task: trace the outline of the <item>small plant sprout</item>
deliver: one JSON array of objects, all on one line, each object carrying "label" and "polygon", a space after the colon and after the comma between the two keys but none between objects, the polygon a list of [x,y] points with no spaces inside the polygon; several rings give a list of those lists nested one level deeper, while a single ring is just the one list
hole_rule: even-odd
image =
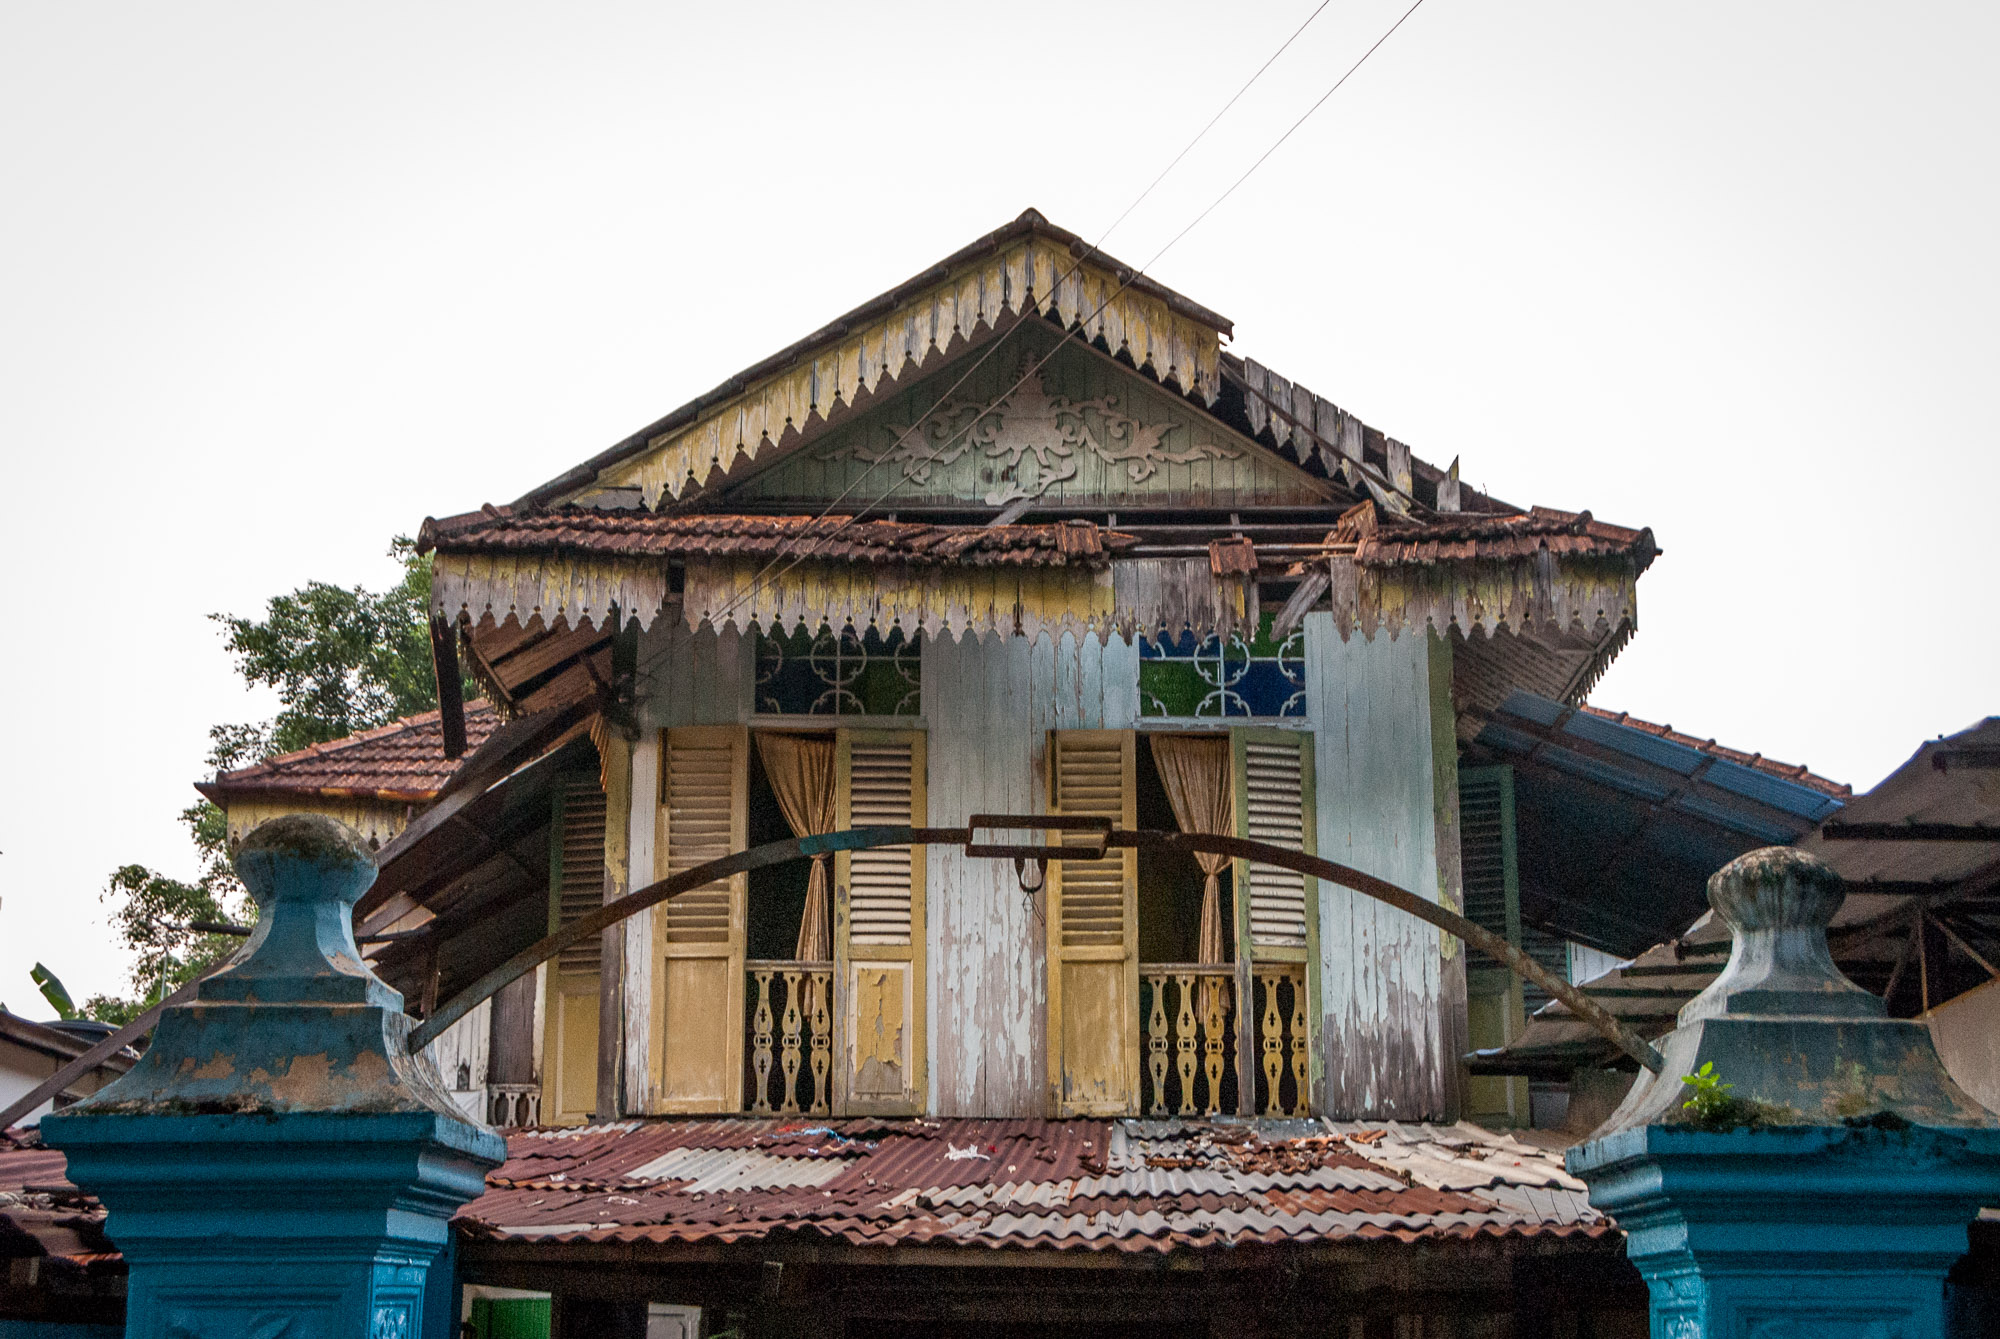
[{"label": "small plant sprout", "polygon": [[1722,1081],[1719,1075],[1715,1073],[1712,1062],[1705,1062],[1695,1073],[1684,1076],[1680,1081],[1692,1091],[1681,1106],[1697,1120],[1704,1123],[1718,1119],[1734,1108],[1735,1100],[1727,1095],[1734,1085]]}]

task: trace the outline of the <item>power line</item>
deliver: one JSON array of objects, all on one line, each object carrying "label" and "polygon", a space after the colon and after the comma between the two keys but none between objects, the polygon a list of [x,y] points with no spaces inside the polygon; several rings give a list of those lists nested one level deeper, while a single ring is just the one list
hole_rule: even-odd
[{"label": "power line", "polygon": [[[1091,255],[1098,254],[1110,236],[1195,147],[1327,7],[1331,0],[1323,0],[1306,18],[1119,215],[1052,286],[1052,295],[1077,272]],[[927,419],[976,373],[1003,342],[996,338],[961,376],[882,453],[877,456],[813,518],[813,524],[825,519],[885,460],[893,456],[925,423]],[[787,556],[782,548],[756,573],[748,587],[710,618],[718,624],[762,590],[774,567]],[[802,552],[776,574],[779,579],[800,563],[824,549],[838,534],[873,509],[894,489],[894,484],[824,537]],[[1046,357],[971,420],[967,431],[1011,395],[1047,361]],[[1082,324],[1086,325],[1129,286],[1128,279]],[[941,443],[928,457],[933,460],[946,443]],[[1067,331],[1058,348],[1069,338]]]},{"label": "power line", "polygon": [[[1086,329],[1104,310],[1248,180],[1284,143],[1342,87],[1424,2],[1417,0],[1229,186],[1072,328],[1065,331],[1054,347],[969,421],[966,432],[1033,377],[1079,330]],[[1053,286],[1058,290],[1101,245],[1104,240],[1194,147],[1326,7],[1330,0],[1324,0],[1169,164]],[[999,346],[998,340],[924,413],[813,519],[823,520],[886,459],[890,458]],[[771,580],[780,579],[801,563],[818,554],[840,534],[888,498],[892,485],[793,558]],[[717,625],[762,590],[773,568],[787,556],[781,551],[765,564],[747,588],[708,618]],[[925,459],[932,461],[949,442],[941,442]]]}]

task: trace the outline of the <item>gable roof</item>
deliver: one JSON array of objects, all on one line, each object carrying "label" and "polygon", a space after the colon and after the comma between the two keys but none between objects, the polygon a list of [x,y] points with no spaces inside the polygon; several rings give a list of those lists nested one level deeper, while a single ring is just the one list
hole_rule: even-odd
[{"label": "gable roof", "polygon": [[[562,500],[595,482],[602,472],[669,443],[698,425],[714,428],[687,456],[698,482],[713,467],[730,468],[737,454],[755,458],[763,443],[781,444],[787,433],[864,401],[939,357],[1000,332],[1024,315],[1048,313],[1066,326],[1085,325],[1113,351],[1126,350],[1135,364],[1212,401],[1218,390],[1219,337],[1233,333],[1230,320],[1125,265],[1030,208],[1013,220],[665,415],[597,455],[522,495],[516,506],[544,505]],[[668,489],[679,497],[679,478]]]},{"label": "gable roof", "polygon": [[[434,709],[340,739],[315,745],[244,768],[217,773],[213,780],[195,784],[198,791],[220,806],[235,798],[302,797],[337,799],[371,799],[417,803],[430,802],[462,761],[446,757],[440,713]],[[486,701],[475,700],[464,705],[468,748],[475,749],[500,725],[498,715]]]},{"label": "gable roof", "polygon": [[654,507],[703,494],[719,482],[734,482],[935,370],[945,361],[1007,333],[1031,316],[1080,336],[1079,345],[1106,354],[1185,396],[1253,440],[1347,485],[1338,505],[1370,497],[1390,513],[1517,510],[1460,484],[1456,472],[1416,460],[1409,448],[1271,369],[1223,350],[1219,338],[1234,335],[1228,319],[1124,265],[1030,208],[1014,220],[516,499],[514,511],[578,501],[604,488]]}]

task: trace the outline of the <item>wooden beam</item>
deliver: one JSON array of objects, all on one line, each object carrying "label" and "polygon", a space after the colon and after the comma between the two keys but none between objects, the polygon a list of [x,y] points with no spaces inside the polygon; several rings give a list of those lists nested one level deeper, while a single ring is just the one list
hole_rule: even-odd
[{"label": "wooden beam", "polygon": [[430,621],[431,642],[445,756],[454,760],[464,755],[467,745],[462,688],[462,677],[457,654],[457,636],[455,627],[442,617],[434,615]]},{"label": "wooden beam", "polygon": [[2000,969],[1979,953],[1947,923],[1940,917],[1932,916],[1932,920],[1951,942],[1968,955],[1974,962],[1987,971],[1990,977],[2000,979]]}]

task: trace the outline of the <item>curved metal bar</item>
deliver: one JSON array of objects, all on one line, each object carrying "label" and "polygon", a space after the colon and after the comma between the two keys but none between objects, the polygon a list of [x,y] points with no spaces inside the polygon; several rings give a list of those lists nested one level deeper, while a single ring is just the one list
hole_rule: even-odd
[{"label": "curved metal bar", "polygon": [[409,1037],[408,1050],[414,1054],[483,1001],[564,949],[673,896],[746,871],[838,851],[902,845],[965,845],[971,837],[968,828],[869,827],[771,842],[698,865],[609,902],[518,953],[484,975],[435,1010]]},{"label": "curved metal bar", "polygon": [[1185,851],[1222,854],[1285,868],[1332,882],[1379,900],[1470,943],[1536,983],[1637,1062],[1654,1073],[1662,1072],[1665,1063],[1658,1050],[1622,1021],[1572,984],[1558,977],[1502,937],[1433,902],[1369,874],[1313,855],[1242,838],[1194,833],[1113,830],[1108,841],[1112,847],[1152,846]]},{"label": "curved metal bar", "polygon": [[[833,851],[907,845],[967,846],[972,840],[971,828],[874,827],[768,843],[699,865],[608,903],[517,954],[461,991],[410,1033],[408,1048],[414,1054],[491,995],[570,945],[678,894],[742,872]],[[1665,1066],[1659,1052],[1617,1017],[1497,935],[1438,904],[1364,872],[1306,853],[1243,838],[1195,833],[1113,830],[1107,837],[1109,847],[1151,847],[1226,855],[1293,870],[1343,886],[1395,907],[1483,950],[1540,986],[1644,1067],[1658,1074]]]}]

